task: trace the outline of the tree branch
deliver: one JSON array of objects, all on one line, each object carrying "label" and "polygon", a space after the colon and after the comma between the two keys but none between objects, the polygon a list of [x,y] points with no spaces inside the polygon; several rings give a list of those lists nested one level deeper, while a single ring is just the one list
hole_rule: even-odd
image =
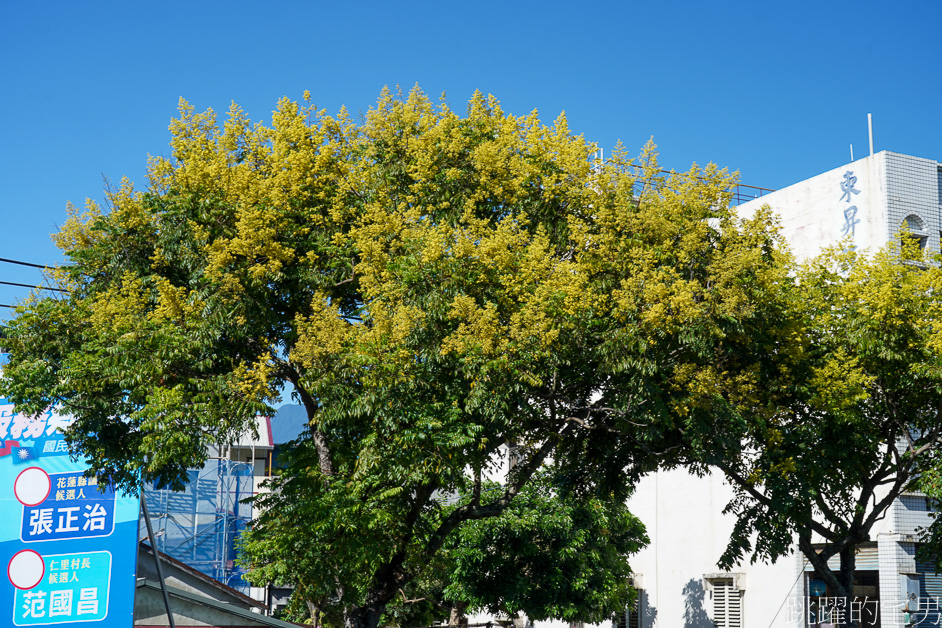
[{"label": "tree branch", "polygon": [[[794,522],[794,517],[783,511],[777,506],[777,502],[757,489],[740,474],[732,469],[729,465],[722,463],[715,465],[721,469],[728,478],[734,481],[737,485],[754,499],[771,511],[784,516]],[[828,540],[833,539],[833,535],[832,531],[809,516],[807,522],[800,523],[807,523],[809,530],[817,533]]]},{"label": "tree branch", "polygon": [[562,436],[570,429],[567,425],[557,434],[550,436],[525,465],[518,465],[510,475],[510,481],[508,486],[501,497],[496,500],[485,505],[469,503],[454,510],[439,526],[432,535],[424,551],[425,557],[430,558],[436,554],[449,534],[465,521],[487,518],[499,515],[506,509],[555,447]]},{"label": "tree branch", "polygon": [[319,404],[301,383],[300,375],[292,365],[274,354],[271,358],[276,364],[286,379],[292,383],[305,408],[307,414],[309,431],[318,454],[319,466],[321,473],[326,476],[334,476],[334,467],[328,442],[326,437],[314,419],[319,408]]}]

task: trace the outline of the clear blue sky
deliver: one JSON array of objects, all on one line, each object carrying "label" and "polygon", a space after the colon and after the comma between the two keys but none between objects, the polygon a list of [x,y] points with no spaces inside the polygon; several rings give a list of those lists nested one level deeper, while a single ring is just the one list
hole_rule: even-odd
[{"label": "clear blue sky", "polygon": [[[776,189],[848,162],[850,142],[859,158],[867,153],[866,113],[873,112],[875,147],[942,160],[942,4],[935,0],[863,2],[435,2],[73,2],[8,2],[4,7],[0,45],[3,85],[0,95],[0,209],[3,219],[0,257],[46,264],[62,260],[48,237],[64,219],[66,202],[102,197],[103,176],[117,182],[124,175],[141,184],[147,155],[167,153],[168,124],[182,95],[198,108],[224,112],[234,99],[254,119],[267,119],[281,95],[297,99],[308,88],[316,104],[333,111],[344,105],[354,112],[371,107],[383,85],[420,86],[433,97],[445,91],[452,106],[459,109],[475,89],[494,94],[508,111],[522,114],[536,108],[548,122],[565,109],[572,129],[608,150],[620,139],[635,152],[653,135],[665,166],[681,169],[711,161],[741,172],[743,183]],[[38,272],[0,263],[0,281],[37,282]],[[27,291],[0,286],[0,303],[12,303]]]}]

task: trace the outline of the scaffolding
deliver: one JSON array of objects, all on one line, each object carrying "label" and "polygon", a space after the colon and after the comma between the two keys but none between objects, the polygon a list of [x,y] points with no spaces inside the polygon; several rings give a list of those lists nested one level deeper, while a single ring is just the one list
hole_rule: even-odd
[{"label": "scaffolding", "polygon": [[252,506],[242,501],[254,494],[253,464],[214,457],[208,460],[203,468],[189,471],[189,481],[183,491],[174,491],[149,485],[144,491],[155,530],[156,542],[160,551],[245,594],[249,594],[249,584],[241,578],[246,571],[234,562],[237,556],[236,543],[239,536],[248,526],[252,517]]}]

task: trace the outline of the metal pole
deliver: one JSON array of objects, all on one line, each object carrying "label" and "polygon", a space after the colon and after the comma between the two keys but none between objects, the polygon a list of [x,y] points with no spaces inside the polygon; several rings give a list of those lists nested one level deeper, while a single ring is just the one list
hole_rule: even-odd
[{"label": "metal pole", "polygon": [[873,147],[873,137],[872,118],[872,114],[868,112],[868,121],[869,143],[870,154],[872,157],[874,148]]},{"label": "metal pole", "polygon": [[175,628],[172,612],[170,606],[169,597],[162,571],[161,564],[153,530],[147,507],[143,488],[141,488],[140,499],[141,497],[141,505],[148,533],[149,540],[154,556],[155,563],[170,627]]}]

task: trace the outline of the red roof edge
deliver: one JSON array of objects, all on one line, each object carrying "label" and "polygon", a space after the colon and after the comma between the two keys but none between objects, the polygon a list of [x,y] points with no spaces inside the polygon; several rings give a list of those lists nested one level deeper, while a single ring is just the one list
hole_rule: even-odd
[{"label": "red roof edge", "polygon": [[267,444],[272,447],[274,447],[273,438],[273,434],[271,426],[271,417],[267,416],[263,418],[265,418],[265,424],[267,432]]}]

